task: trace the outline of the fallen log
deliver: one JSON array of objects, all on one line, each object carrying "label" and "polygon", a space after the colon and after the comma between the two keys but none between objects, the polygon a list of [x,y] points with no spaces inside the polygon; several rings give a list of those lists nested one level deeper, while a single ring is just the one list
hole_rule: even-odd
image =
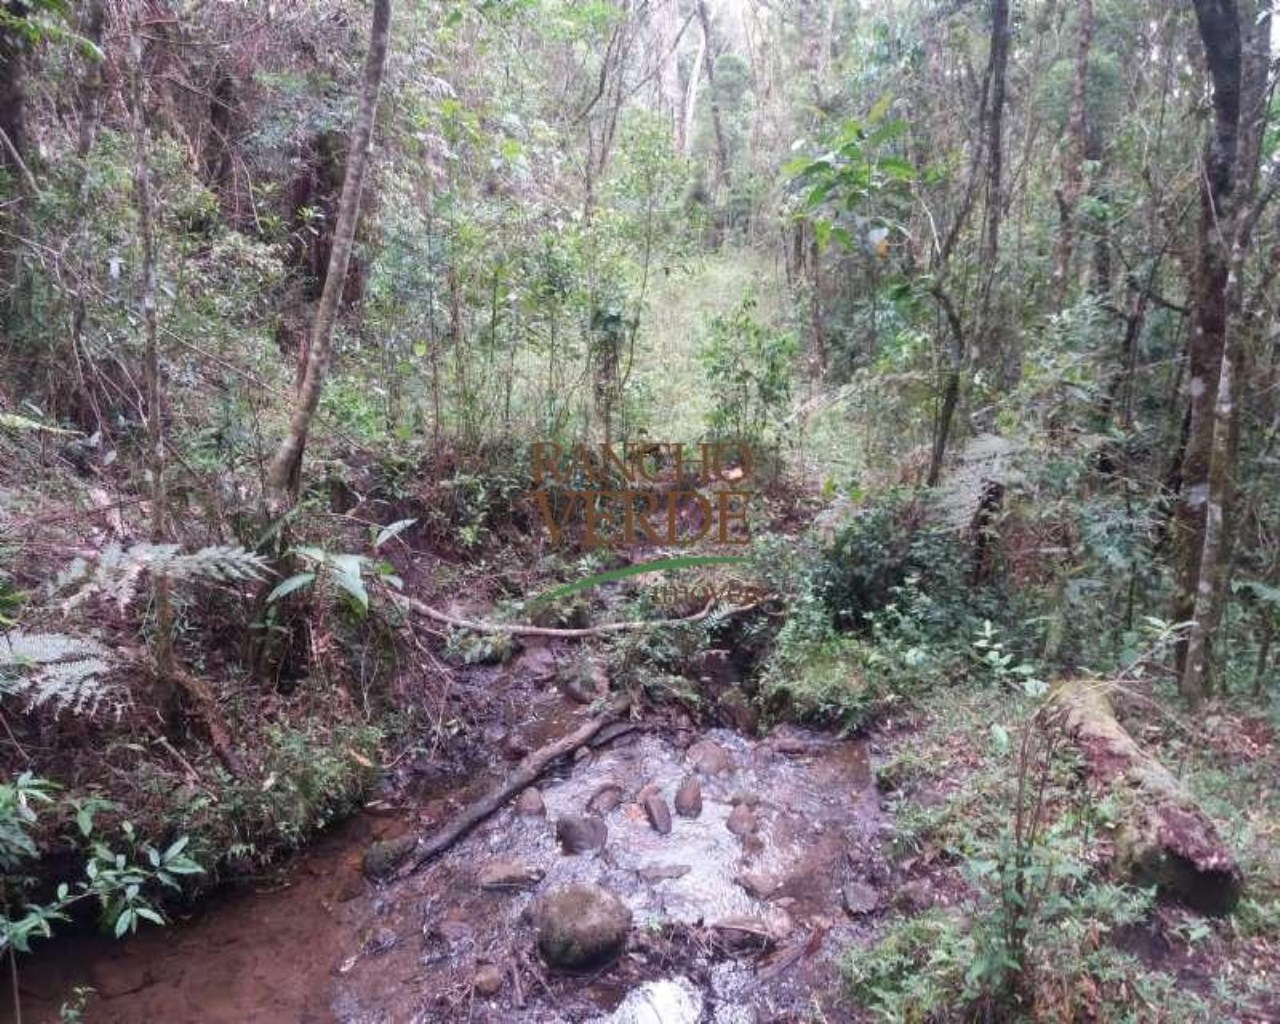
[{"label": "fallen log", "polygon": [[1168,769],[1140,747],[1117,720],[1106,694],[1106,683],[1094,680],[1065,680],[1055,686],[1054,698],[1061,711],[1061,724],[1082,753],[1091,781],[1119,795],[1126,811],[1115,842],[1114,865],[1123,875],[1142,885],[1156,885],[1160,891],[1206,914],[1227,914],[1240,896],[1244,879],[1233,854],[1219,836],[1213,823]]},{"label": "fallen log", "polygon": [[[448,823],[431,834],[420,837],[396,874],[400,879],[418,870],[430,860],[450,847],[482,821],[499,809],[513,796],[533,783],[557,760],[573,753],[593,740],[609,726],[620,724],[618,716],[629,707],[630,699],[623,695],[614,701],[606,712],[586,722],[574,731],[527,755],[506,778],[464,809]],[[607,738],[615,738],[622,733],[611,729]]]}]

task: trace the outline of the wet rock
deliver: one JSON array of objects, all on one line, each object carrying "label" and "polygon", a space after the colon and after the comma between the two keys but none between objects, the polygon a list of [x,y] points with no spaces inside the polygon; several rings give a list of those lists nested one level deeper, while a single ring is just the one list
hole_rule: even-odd
[{"label": "wet rock", "polygon": [[518,797],[515,804],[515,814],[524,817],[545,817],[546,810],[545,803],[539,790],[535,787],[530,787],[523,790]]},{"label": "wet rock", "polygon": [[759,725],[759,715],[742,690],[735,687],[722,694],[717,701],[719,715],[726,725],[746,735],[752,736],[757,733]]},{"label": "wet rock", "polygon": [[661,835],[670,835],[672,828],[672,820],[670,811],[661,795],[656,792],[649,792],[643,796],[642,804],[652,828]]},{"label": "wet rock", "polygon": [[473,981],[473,986],[477,995],[486,998],[494,996],[502,989],[504,981],[503,973],[497,966],[490,964],[481,964],[476,969]]},{"label": "wet rock", "polygon": [[566,854],[578,854],[602,849],[606,844],[608,836],[607,826],[599,817],[591,816],[566,815],[559,818],[556,823],[556,838]]},{"label": "wet rock", "polygon": [[344,874],[335,890],[333,898],[336,902],[343,903],[349,902],[364,895],[365,891],[365,882],[359,873]]},{"label": "wet rock", "polygon": [[607,814],[619,805],[623,799],[624,791],[622,787],[614,782],[599,787],[589,800],[586,808],[589,813],[602,816]]},{"label": "wet rock", "polygon": [[516,889],[529,888],[538,884],[546,873],[540,868],[517,861],[504,859],[491,861],[482,867],[478,874],[478,882],[482,889]]},{"label": "wet rock", "polygon": [[710,739],[702,739],[691,745],[686,753],[686,757],[694,768],[706,775],[719,775],[732,771],[733,765],[731,756],[721,745]]},{"label": "wet rock", "polygon": [[767,873],[758,871],[745,871],[738,874],[733,880],[750,895],[757,900],[766,901],[776,892],[779,886],[777,880]]},{"label": "wet rock", "polygon": [[733,950],[762,949],[767,948],[775,943],[777,938],[773,929],[768,922],[762,918],[746,916],[733,916],[715,922],[711,926],[714,937],[726,948]]},{"label": "wet rock", "polygon": [[669,865],[651,865],[640,868],[637,875],[644,881],[650,883],[682,877],[692,870],[689,865],[679,864]]},{"label": "wet rock", "polygon": [[537,682],[545,682],[555,677],[556,671],[556,658],[552,650],[545,646],[528,646],[514,660],[512,666],[512,674],[526,676]]},{"label": "wet rock", "polygon": [[371,956],[377,956],[390,950],[397,944],[398,938],[397,933],[389,927],[383,926],[369,929],[360,938],[360,949],[363,954]]},{"label": "wet rock", "polygon": [[573,970],[595,967],[612,960],[623,950],[632,924],[632,912],[617,896],[597,886],[577,885],[561,889],[543,898],[534,911],[539,950],[544,960],[552,967]]},{"label": "wet rock", "polygon": [[363,856],[362,869],[368,878],[375,880],[387,877],[408,857],[416,845],[416,838],[412,833],[393,839],[376,841],[370,845]]},{"label": "wet rock", "polygon": [[754,809],[749,803],[739,802],[733,808],[728,817],[726,825],[730,832],[740,837],[744,837],[755,833],[759,828],[759,819]]},{"label": "wet rock", "polygon": [[864,883],[855,881],[845,884],[842,888],[842,896],[845,909],[850,915],[859,916],[873,912],[879,906],[879,894],[873,887]]},{"label": "wet rock", "polygon": [[687,818],[696,818],[700,815],[702,808],[702,799],[701,786],[697,778],[693,776],[688,776],[681,782],[674,799],[674,803],[677,814]]},{"label": "wet rock", "polygon": [[697,1024],[703,1017],[704,999],[700,990],[684,977],[668,980],[650,981],[630,991],[610,1017],[598,1019],[597,1024]]}]

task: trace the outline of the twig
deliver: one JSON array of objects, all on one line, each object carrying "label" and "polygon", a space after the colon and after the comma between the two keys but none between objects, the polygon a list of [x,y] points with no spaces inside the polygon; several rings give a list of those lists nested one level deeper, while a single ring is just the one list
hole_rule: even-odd
[{"label": "twig", "polygon": [[35,178],[8,134],[0,126],[0,142],[20,172],[25,184],[32,195],[39,198],[41,193]]}]

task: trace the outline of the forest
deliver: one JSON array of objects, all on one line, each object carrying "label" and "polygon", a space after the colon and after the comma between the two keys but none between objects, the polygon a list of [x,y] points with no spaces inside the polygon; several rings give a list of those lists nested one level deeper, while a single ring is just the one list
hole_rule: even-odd
[{"label": "forest", "polygon": [[1280,10],[1259,0],[0,0],[0,1021],[15,1024],[832,1024],[1280,1022]]}]

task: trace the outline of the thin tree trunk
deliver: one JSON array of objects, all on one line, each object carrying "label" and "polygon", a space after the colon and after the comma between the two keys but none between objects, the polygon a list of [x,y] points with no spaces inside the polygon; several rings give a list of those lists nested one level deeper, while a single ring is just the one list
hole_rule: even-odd
[{"label": "thin tree trunk", "polygon": [[700,34],[698,47],[688,82],[684,105],[680,151],[682,157],[687,159],[691,152],[698,91],[702,74],[702,66],[706,56],[708,41],[705,31]]},{"label": "thin tree trunk", "polygon": [[296,497],[299,488],[301,464],[310,427],[320,397],[332,352],[332,333],[348,270],[358,219],[380,89],[384,72],[389,41],[391,14],[391,0],[374,0],[374,16],[369,48],[361,84],[358,110],[352,132],[332,246],[323,290],[311,334],[305,373],[288,431],[271,462],[267,477],[268,487],[278,495],[289,494]]},{"label": "thin tree trunk", "polygon": [[706,0],[697,0],[697,12],[701,24],[705,50],[704,68],[707,80],[709,107],[716,144],[716,172],[714,179],[716,186],[727,188],[730,182],[729,156],[726,136],[724,130],[715,79],[715,50],[712,44],[711,23]]},{"label": "thin tree trunk", "polygon": [[1087,146],[1087,91],[1089,60],[1094,28],[1093,0],[1080,0],[1077,11],[1077,47],[1073,99],[1065,161],[1065,184],[1058,194],[1060,221],[1060,229],[1055,255],[1054,281],[1056,307],[1063,310],[1068,300],[1070,269],[1074,245],[1075,216],[1084,185],[1083,168]]},{"label": "thin tree trunk", "polygon": [[[1195,0],[1195,11],[1213,91],[1213,124],[1203,160],[1200,221],[1189,349],[1190,385],[1190,426],[1181,471],[1182,488],[1175,521],[1179,567],[1173,610],[1174,621],[1190,623],[1188,634],[1177,646],[1176,657],[1182,695],[1195,708],[1206,694],[1212,630],[1216,615],[1217,584],[1223,577],[1221,561],[1226,553],[1233,449],[1235,343],[1228,340],[1233,294],[1237,293],[1242,253],[1240,179],[1247,187],[1255,178],[1255,171],[1238,167],[1242,149],[1240,135],[1243,100],[1243,47],[1241,18],[1235,0]],[[1246,138],[1245,155],[1255,150]]]}]

